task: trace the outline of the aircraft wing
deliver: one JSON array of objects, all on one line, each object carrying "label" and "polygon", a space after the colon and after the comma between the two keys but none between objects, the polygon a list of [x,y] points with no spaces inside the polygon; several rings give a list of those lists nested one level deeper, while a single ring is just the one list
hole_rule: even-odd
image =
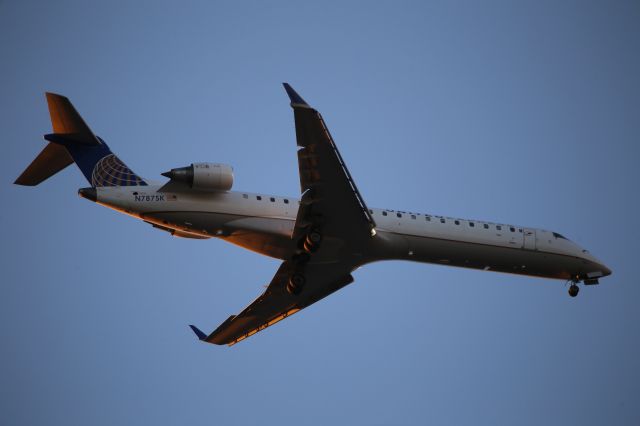
[{"label": "aircraft wing", "polygon": [[208,336],[193,325],[190,326],[200,340],[221,345],[226,344],[230,346],[290,316],[352,282],[351,269],[342,263],[327,264],[321,263],[310,263],[305,267],[306,277],[305,289],[300,295],[294,296],[287,292],[286,285],[293,268],[292,261],[285,261],[281,265],[264,293],[237,315],[232,315]]},{"label": "aircraft wing", "polygon": [[[239,314],[231,316],[208,336],[194,326],[190,326],[199,339],[211,343],[232,345],[274,324],[325,297],[353,281],[350,273],[357,265],[359,260],[350,255],[357,251],[364,241],[374,235],[375,223],[360,194],[320,114],[306,103],[288,84],[283,84],[290,98],[294,113],[298,151],[299,172],[302,195],[292,237],[296,245],[290,259],[283,262],[265,292]],[[296,295],[287,292],[287,285],[294,272],[305,275],[303,289]],[[317,232],[322,241],[313,249],[305,249],[305,241],[313,231]]]},{"label": "aircraft wing", "polygon": [[294,90],[289,84],[283,83],[290,98],[294,114],[298,152],[299,172],[302,198],[293,238],[305,235],[305,229],[311,225],[319,223],[325,236],[334,237],[353,242],[371,236],[375,223],[350,174],[338,150],[320,113],[308,105]]}]

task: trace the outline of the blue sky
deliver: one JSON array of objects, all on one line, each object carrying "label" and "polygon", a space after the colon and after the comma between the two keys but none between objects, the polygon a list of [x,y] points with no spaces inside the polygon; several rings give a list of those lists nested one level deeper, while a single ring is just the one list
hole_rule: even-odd
[{"label": "blue sky", "polygon": [[[628,424],[640,424],[640,317],[637,306],[640,290],[636,272],[640,118],[640,8],[637,2],[324,2],[163,2],[5,1],[0,4],[1,116],[5,154],[1,156],[2,282],[0,286],[0,423],[13,425],[216,424]],[[95,132],[138,174],[159,180],[161,172],[197,161],[224,162],[235,167],[235,189],[293,196],[299,192],[292,111],[280,83],[288,80],[324,117],[365,200],[371,206],[510,223],[559,231],[588,249],[612,268],[615,274],[570,300],[562,282],[404,262],[382,262],[357,270],[355,283],[282,323],[231,348],[198,343],[186,325],[193,322],[208,331],[253,300],[270,280],[279,262],[218,241],[181,240],[79,198],[75,192],[87,183],[72,166],[34,189],[11,184],[44,145],[42,135],[51,131],[44,91],[68,95]]]}]

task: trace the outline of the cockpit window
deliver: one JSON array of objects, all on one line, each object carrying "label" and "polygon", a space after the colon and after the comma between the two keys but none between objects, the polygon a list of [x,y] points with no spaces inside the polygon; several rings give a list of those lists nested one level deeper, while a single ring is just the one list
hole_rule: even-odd
[{"label": "cockpit window", "polygon": [[567,238],[560,234],[555,232],[553,232],[553,234],[555,238],[559,238],[563,239],[568,240]]}]

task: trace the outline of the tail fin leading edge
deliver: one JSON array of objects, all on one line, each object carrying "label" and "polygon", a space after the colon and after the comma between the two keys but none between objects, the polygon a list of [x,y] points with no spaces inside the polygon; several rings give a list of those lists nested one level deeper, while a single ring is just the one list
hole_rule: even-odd
[{"label": "tail fin leading edge", "polygon": [[63,96],[51,93],[46,94],[54,133],[45,135],[45,139],[50,142],[14,183],[32,186],[38,184],[75,162],[85,177],[93,187],[104,186],[135,186],[148,185],[145,181],[131,170],[112,152],[104,141],[93,133],[67,98]]}]

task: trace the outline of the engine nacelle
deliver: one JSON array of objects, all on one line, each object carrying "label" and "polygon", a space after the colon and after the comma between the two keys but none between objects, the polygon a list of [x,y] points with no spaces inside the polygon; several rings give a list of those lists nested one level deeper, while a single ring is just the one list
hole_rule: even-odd
[{"label": "engine nacelle", "polygon": [[176,168],[161,174],[175,181],[187,183],[193,189],[204,191],[227,191],[231,189],[233,184],[233,170],[231,166],[223,164],[211,163],[193,163],[189,166],[180,168]]}]

